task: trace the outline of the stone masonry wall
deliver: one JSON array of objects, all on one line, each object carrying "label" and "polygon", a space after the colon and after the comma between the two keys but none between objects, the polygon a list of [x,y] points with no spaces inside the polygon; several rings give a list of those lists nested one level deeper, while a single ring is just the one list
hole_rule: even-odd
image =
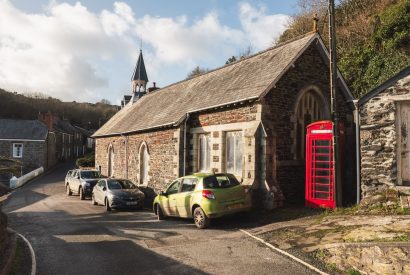
[{"label": "stone masonry wall", "polygon": [[[108,148],[112,144],[114,152],[114,176],[118,178],[127,178],[127,157],[128,159],[128,178],[135,183],[139,183],[139,150],[143,141],[147,144],[149,157],[148,183],[148,187],[157,192],[163,189],[171,181],[179,176],[179,144],[180,128],[172,129],[160,130],[147,133],[140,133],[123,136],[105,137],[96,139],[96,166],[101,168],[102,174],[107,175],[108,169]],[[128,150],[125,149],[128,143]]]},{"label": "stone masonry wall", "polygon": [[[311,45],[299,59],[293,64],[296,65],[286,73],[276,85],[265,97],[262,102],[262,118],[267,134],[267,148],[271,147],[273,143],[276,143],[276,150],[269,153],[266,158],[267,174],[267,179],[271,181],[269,185],[279,184],[287,202],[302,203],[304,200],[305,180],[305,164],[304,160],[296,160],[294,152],[295,136],[295,110],[299,93],[310,86],[314,86],[320,91],[330,107],[329,76],[328,69],[315,45]],[[349,106],[339,87],[337,96],[338,108],[340,115],[343,119],[352,118],[352,106]],[[273,171],[277,166],[277,172]],[[348,126],[352,128],[351,122]]]},{"label": "stone masonry wall", "polygon": [[46,143],[42,141],[34,141],[36,142],[30,141],[0,141],[0,156],[4,156],[13,159],[13,151],[12,153],[13,147],[13,143],[23,143],[23,154],[22,158],[14,158],[14,159],[23,162],[23,174],[31,171],[42,166],[46,169]]},{"label": "stone masonry wall", "polygon": [[407,243],[350,243],[344,244],[332,244],[327,246],[326,249],[329,254],[327,262],[331,264],[335,264],[338,269],[346,271],[353,268],[363,274],[383,274],[387,275],[394,274],[410,274],[410,245]]},{"label": "stone masonry wall", "polygon": [[246,104],[235,105],[235,106],[214,111],[209,111],[205,113],[194,114],[190,119],[190,123],[189,124],[191,128],[207,126],[223,124],[236,123],[253,121],[257,119],[258,108],[256,103],[250,103]]},{"label": "stone masonry wall", "polygon": [[372,194],[382,189],[394,187],[397,182],[397,136],[396,121],[397,100],[406,100],[410,101],[410,77],[405,81],[401,81],[396,85],[378,94],[360,107],[360,116],[361,124],[360,128],[361,172],[361,182],[362,194],[364,197]]}]

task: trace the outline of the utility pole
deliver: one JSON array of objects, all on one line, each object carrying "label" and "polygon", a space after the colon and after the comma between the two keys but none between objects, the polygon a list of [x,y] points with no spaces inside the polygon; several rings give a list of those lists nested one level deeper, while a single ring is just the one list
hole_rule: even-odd
[{"label": "utility pole", "polygon": [[336,197],[336,206],[338,207],[342,206],[342,193],[341,170],[340,172],[341,165],[340,161],[339,138],[339,119],[337,111],[337,100],[336,96],[337,78],[337,66],[336,43],[335,14],[335,7],[334,0],[328,0],[329,18],[329,30],[330,52],[330,81],[331,103],[331,112],[333,124],[333,150],[334,170],[335,172],[333,176],[334,178]]}]

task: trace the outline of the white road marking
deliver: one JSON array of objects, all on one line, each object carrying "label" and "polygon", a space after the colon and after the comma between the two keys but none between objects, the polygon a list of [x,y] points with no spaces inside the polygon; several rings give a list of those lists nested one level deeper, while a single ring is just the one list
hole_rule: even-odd
[{"label": "white road marking", "polygon": [[330,275],[326,273],[313,266],[306,262],[276,247],[260,238],[255,236],[252,234],[246,231],[247,230],[240,229],[240,231],[255,239],[264,244],[270,248],[281,254],[286,256],[286,257],[290,258],[295,261],[296,261],[310,269],[322,275]]},{"label": "white road marking", "polygon": [[15,233],[19,236],[25,241],[29,248],[32,260],[31,273],[31,275],[35,275],[36,273],[36,259],[34,250],[30,242],[21,234],[17,232],[11,228],[8,229]]}]

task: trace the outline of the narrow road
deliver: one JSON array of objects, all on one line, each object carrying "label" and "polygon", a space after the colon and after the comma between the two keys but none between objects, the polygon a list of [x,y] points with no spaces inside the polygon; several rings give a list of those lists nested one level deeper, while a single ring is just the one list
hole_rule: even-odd
[{"label": "narrow road", "polygon": [[31,242],[37,257],[37,274],[283,274],[313,274],[312,271],[274,252],[245,235],[238,230],[244,222],[233,218],[216,221],[211,229],[198,231],[191,220],[173,219],[158,222],[151,211],[118,211],[106,212],[102,206],[93,206],[89,200],[82,201],[76,196],[69,197],[65,195],[64,180],[65,172],[72,167],[67,164],[13,192],[3,207],[3,211],[8,214],[10,227],[21,233]]}]

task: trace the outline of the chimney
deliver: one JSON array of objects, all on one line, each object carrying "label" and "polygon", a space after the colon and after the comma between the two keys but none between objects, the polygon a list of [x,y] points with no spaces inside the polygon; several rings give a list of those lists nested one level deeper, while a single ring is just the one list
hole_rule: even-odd
[{"label": "chimney", "polygon": [[315,13],[312,19],[313,19],[313,32],[318,32],[318,25],[319,17],[318,19],[317,13]]},{"label": "chimney", "polygon": [[47,113],[43,113],[39,112],[38,115],[38,120],[42,122],[47,126],[48,130],[53,130],[54,115],[49,111]]},{"label": "chimney", "polygon": [[160,88],[156,86],[156,82],[153,82],[153,87],[149,87],[148,89],[148,93],[152,92],[156,90],[160,89]]}]

